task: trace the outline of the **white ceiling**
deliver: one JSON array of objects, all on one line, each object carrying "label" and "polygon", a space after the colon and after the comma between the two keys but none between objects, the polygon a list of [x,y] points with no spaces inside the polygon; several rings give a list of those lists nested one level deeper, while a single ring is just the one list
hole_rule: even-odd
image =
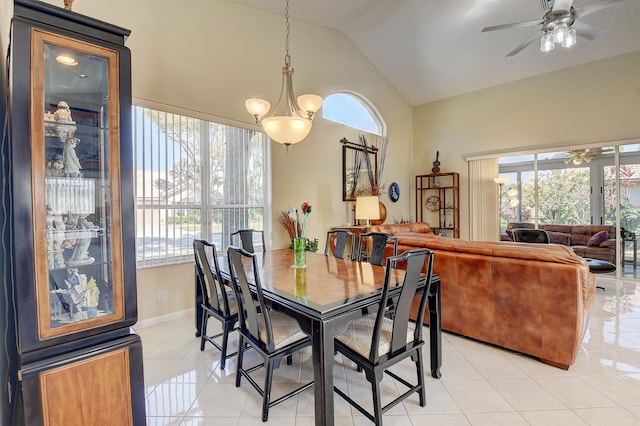
[{"label": "white ceiling", "polygon": [[[539,29],[535,26],[511,28],[499,31],[480,33],[484,27],[516,22],[539,20],[545,15],[539,0],[290,0],[290,18],[311,22],[341,31],[413,106],[581,64],[640,50],[640,0],[624,0],[578,20],[601,31],[593,42],[579,37],[577,45],[569,49],[558,47],[550,53],[540,53],[538,40],[513,57],[505,56]],[[284,15],[285,0],[228,0],[233,2]],[[577,8],[595,0],[574,0],[573,6]]]}]

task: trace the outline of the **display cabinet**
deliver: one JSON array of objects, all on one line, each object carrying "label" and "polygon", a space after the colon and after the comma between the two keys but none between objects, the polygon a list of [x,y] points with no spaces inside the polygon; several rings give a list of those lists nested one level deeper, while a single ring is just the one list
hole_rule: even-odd
[{"label": "display cabinet", "polygon": [[450,173],[438,173],[416,176],[416,220],[429,223],[434,233],[434,234],[447,237],[460,238],[459,217],[460,212],[459,201],[459,174],[455,172]]},{"label": "display cabinet", "polygon": [[[59,424],[47,417],[47,377],[69,377],[75,380],[86,374],[92,374],[112,391],[128,397],[129,409],[125,424],[144,424],[141,341],[130,328],[137,320],[135,245],[131,118],[130,51],[123,45],[130,31],[53,6],[33,0],[15,0],[11,56],[12,189],[16,323],[21,372],[35,372],[39,386],[25,386],[24,404],[28,424]],[[93,362],[94,355],[114,349],[115,342],[124,340],[127,348],[114,357],[106,357],[110,369],[101,371],[102,362]],[[63,365],[65,373],[52,376],[50,371]],[[127,380],[111,375],[110,371],[126,372]],[[102,388],[97,385],[84,391],[100,394]],[[74,390],[74,395],[90,384],[81,383]],[[85,417],[89,424],[97,424],[94,417]]]}]

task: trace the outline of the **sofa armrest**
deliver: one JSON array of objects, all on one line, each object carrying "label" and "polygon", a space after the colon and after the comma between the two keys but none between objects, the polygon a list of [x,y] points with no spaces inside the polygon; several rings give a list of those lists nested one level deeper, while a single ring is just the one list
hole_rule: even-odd
[{"label": "sofa armrest", "polygon": [[616,248],[617,240],[615,239],[610,239],[606,240],[599,245],[599,247],[607,248],[611,248],[615,249]]}]

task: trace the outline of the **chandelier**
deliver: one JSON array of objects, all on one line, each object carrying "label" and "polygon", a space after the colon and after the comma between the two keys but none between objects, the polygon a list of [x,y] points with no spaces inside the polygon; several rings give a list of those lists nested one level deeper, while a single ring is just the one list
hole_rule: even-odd
[{"label": "chandelier", "polygon": [[291,67],[291,58],[289,52],[289,37],[290,33],[289,14],[289,0],[287,0],[285,10],[286,31],[285,48],[285,63],[282,69],[282,79],[280,97],[272,113],[267,117],[271,104],[263,99],[253,98],[245,100],[245,106],[248,112],[253,115],[257,124],[261,124],[266,134],[273,140],[288,147],[303,140],[310,132],[314,115],[321,107],[323,99],[319,95],[308,94],[302,95],[296,98],[293,91],[292,77],[295,70]]}]

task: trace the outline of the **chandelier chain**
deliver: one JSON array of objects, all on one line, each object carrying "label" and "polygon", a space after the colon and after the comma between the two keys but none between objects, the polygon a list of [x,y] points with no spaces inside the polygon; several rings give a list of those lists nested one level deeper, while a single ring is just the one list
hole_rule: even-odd
[{"label": "chandelier chain", "polygon": [[291,63],[291,58],[289,52],[289,37],[290,33],[289,12],[289,0],[286,1],[285,12],[286,29],[285,48],[286,52],[285,57],[285,64],[288,68],[289,67]]}]

